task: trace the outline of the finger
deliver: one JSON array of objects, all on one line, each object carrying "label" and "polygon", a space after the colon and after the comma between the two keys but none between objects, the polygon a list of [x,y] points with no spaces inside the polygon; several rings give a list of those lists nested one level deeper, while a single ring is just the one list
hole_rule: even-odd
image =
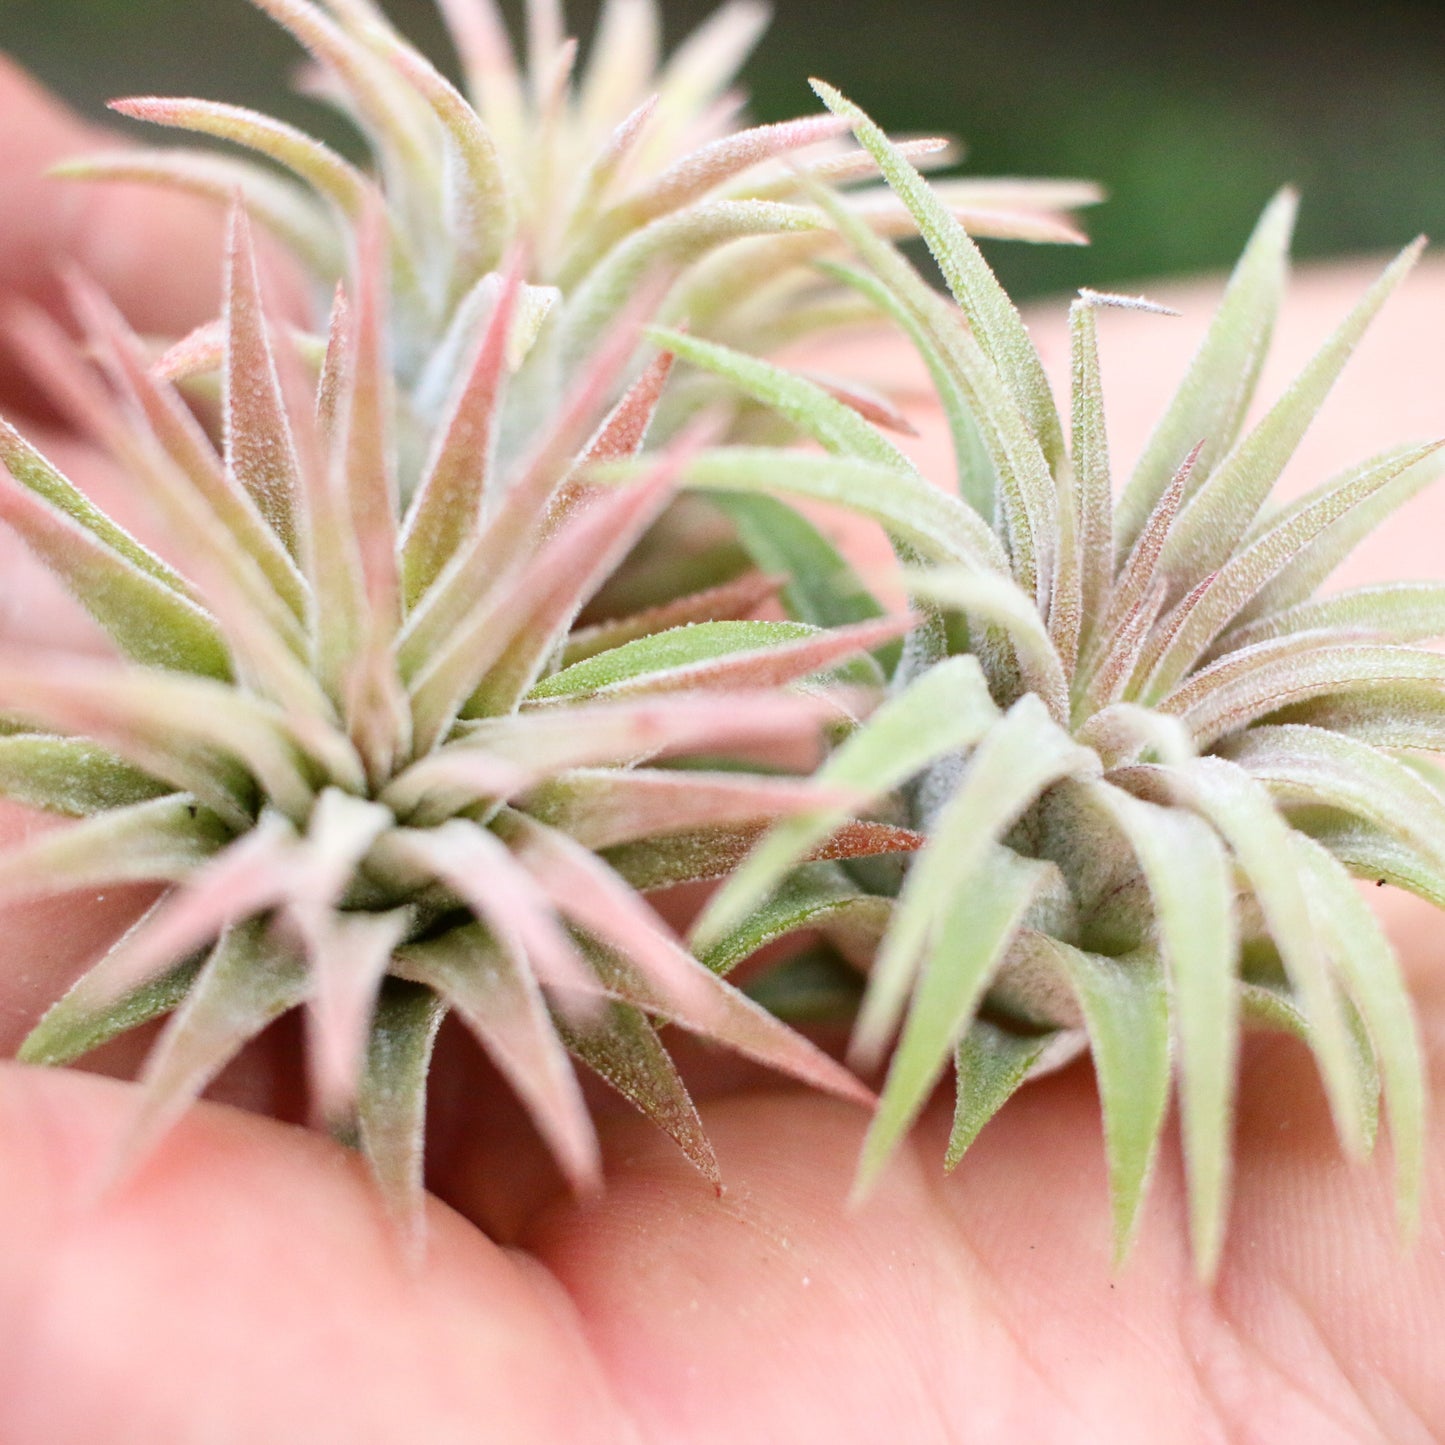
[{"label": "finger", "polygon": [[8,1244],[0,1259],[0,1336],[15,1345],[0,1360],[0,1437],[8,1441],[115,1440],[505,1441],[512,1445],[631,1439],[560,1290],[536,1265],[500,1250],[441,1207],[432,1212],[426,1262],[409,1267],[356,1158],[323,1138],[210,1105],[193,1112],[130,1185],[96,1203],[86,1198],[133,1104],[132,1088],[87,1077],[7,1066],[0,1073],[0,1228]]},{"label": "finger", "polygon": [[593,1204],[558,1206],[522,1238],[573,1296],[600,1359],[646,1437],[712,1445],[739,1438],[962,1440],[1251,1438],[1268,1419],[1271,1437],[1317,1441],[1432,1440],[1445,1425],[1445,1387],[1431,1350],[1445,1326],[1444,1134],[1435,1134],[1433,1205],[1415,1253],[1406,1255],[1394,1234],[1387,1164],[1351,1169],[1341,1164],[1317,1080],[1303,1050],[1276,1049],[1274,1042],[1249,1064],[1239,1143],[1239,1186],[1222,1278],[1212,1294],[1195,1282],[1186,1244],[1181,1166],[1173,1144],[1165,1151],[1133,1258],[1120,1274],[1110,1272],[1110,1224],[1098,1111],[1090,1072],[1081,1066],[1029,1087],[986,1129],[953,1177],[940,1168],[946,1122],[936,1110],[865,1208],[844,1206],[865,1121],[831,1099],[762,1093],[703,1106],[729,1189],[717,1200],[658,1136],[632,1124],[607,1128],[608,1192]]}]

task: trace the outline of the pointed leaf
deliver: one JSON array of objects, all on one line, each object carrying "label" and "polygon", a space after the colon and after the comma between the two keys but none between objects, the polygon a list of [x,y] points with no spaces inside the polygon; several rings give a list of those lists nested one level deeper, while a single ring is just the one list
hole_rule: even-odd
[{"label": "pointed leaf", "polygon": [[[743,620],[778,593],[780,585],[778,577],[749,572],[736,579],[641,612],[574,630],[569,635],[562,655],[562,665],[567,666],[644,637],[673,628],[699,622]],[[831,624],[809,617],[796,619],[826,626]],[[837,621],[862,620],[849,617]]]},{"label": "pointed leaf", "polygon": [[630,1005],[614,1002],[606,1005],[605,1022],[578,1030],[558,1024],[568,1048],[677,1143],[687,1160],[714,1186],[721,1190],[721,1172],[700,1118],[683,1081],[645,1012]]},{"label": "pointed leaf", "polygon": [[157,798],[170,790],[163,784],[127,764],[113,754],[85,740],[30,734],[0,737],[0,796],[43,810],[79,817],[120,809]]},{"label": "pointed leaf", "polygon": [[420,1248],[424,1223],[424,1182],[423,1163],[427,1081],[436,1034],[446,1013],[446,1006],[434,991],[399,979],[387,979],[379,995],[369,1036],[367,1062],[359,1097],[361,1144],[385,1202],[413,1249]]},{"label": "pointed leaf", "polygon": [[729,447],[705,453],[692,461],[681,479],[686,487],[752,494],[779,494],[836,504],[876,521],[891,537],[916,549],[926,560],[970,564],[997,572],[1007,569],[998,539],[972,509],[915,476],[872,463],[764,449]]},{"label": "pointed leaf", "polygon": [[117,1157],[116,1172],[132,1169],[175,1123],[230,1060],[275,1019],[301,1002],[306,988],[306,973],[294,955],[268,935],[263,923],[249,923],[226,933],[217,945],[149,1055],[140,1077],[141,1102]]},{"label": "pointed leaf", "polygon": [[[1334,709],[1369,705],[1372,696],[1390,699],[1384,715],[1386,727],[1394,716],[1406,714],[1390,691],[1398,687],[1407,695],[1415,690],[1439,708],[1445,683],[1445,658],[1418,648],[1377,645],[1343,645],[1292,654],[1277,643],[1263,643],[1220,660],[1158,704],[1161,711],[1178,716],[1191,731],[1200,749],[1260,718],[1279,711],[1279,721],[1315,722],[1322,726],[1339,726],[1331,720]],[[1410,740],[1407,730],[1394,746],[1432,746]]]},{"label": "pointed leaf", "polygon": [[[821,783],[857,788],[875,799],[893,791],[936,760],[975,745],[999,715],[975,658],[958,656],[939,664],[878,710],[870,722],[842,744],[816,776]],[[840,810],[788,821],[772,830],[713,899],[693,926],[693,945],[706,953],[757,908],[805,853],[844,819]]]},{"label": "pointed leaf", "polygon": [[765,904],[748,915],[743,922],[700,955],[702,962],[716,973],[725,975],[745,959],[769,944],[803,929],[816,929],[829,936],[846,956],[866,962],[882,934],[894,906],[890,899],[862,892],[838,868],[828,865],[805,866],[790,874]]},{"label": "pointed leaf", "polygon": [[1352,640],[1404,642],[1429,641],[1445,636],[1445,583],[1392,583],[1356,588],[1324,598],[1314,599],[1265,615],[1230,631],[1211,650],[1216,656],[1274,639],[1307,632],[1332,632]]},{"label": "pointed leaf", "polygon": [[16,1054],[18,1062],[51,1066],[64,1066],[117,1037],[176,1009],[189,993],[202,964],[200,954],[135,988],[116,1001],[97,1006],[73,999],[70,993],[62,996],[46,1012],[25,1039]]},{"label": "pointed leaf", "polygon": [[389,968],[394,951],[405,935],[411,918],[404,909],[385,914],[331,912],[321,909],[292,911],[306,944],[311,973],[307,1001],[308,1041],[307,1056],[312,1112],[318,1122],[341,1134],[355,1127],[358,1093],[366,1063],[372,1020],[383,978]]},{"label": "pointed leaf", "polygon": [[237,206],[232,212],[228,245],[225,314],[226,359],[223,398],[227,468],[256,504],[262,516],[294,556],[297,550],[296,511],[299,487],[298,464],[264,312],[254,248],[243,208]]},{"label": "pointed leaf", "polygon": [[1072,458],[1081,565],[1082,640],[1087,643],[1101,616],[1112,587],[1113,511],[1113,486],[1097,344],[1097,306],[1082,298],[1070,305],[1072,392]]},{"label": "pointed leaf", "polygon": [[1228,845],[1246,875],[1309,1025],[1340,1141],[1355,1156],[1363,1155],[1367,1137],[1367,1101],[1361,1100],[1347,1020],[1325,962],[1318,922],[1295,866],[1289,825],[1278,815],[1265,790],[1237,765],[1215,757],[1201,757],[1169,774],[1180,800],[1204,815]]},{"label": "pointed leaf", "polygon": [[527,701],[540,703],[570,697],[625,696],[642,692],[656,693],[696,687],[775,686],[828,669],[907,630],[910,618],[886,618],[827,631],[792,622],[721,622],[696,624],[629,643],[551,675],[533,688]]},{"label": "pointed leaf", "polygon": [[957,889],[936,919],[933,938],[916,987],[901,1038],[889,1068],[878,1111],[865,1139],[853,1192],[856,1199],[866,1194],[927,1100],[971,1021],[990,979],[1004,955],[1040,883],[1040,869],[1004,849],[992,847],[967,870],[956,870]]},{"label": "pointed leaf", "polygon": [[908,585],[915,595],[949,609],[961,611],[971,620],[998,627],[1011,642],[1025,687],[1044,701],[1053,717],[1063,724],[1069,717],[1069,690],[1064,665],[1049,633],[1031,599],[1009,579],[958,567],[940,567],[908,574]]},{"label": "pointed leaf", "polygon": [[1026,694],[986,733],[963,769],[961,781],[932,823],[930,847],[917,859],[904,885],[892,927],[871,973],[869,989],[850,1047],[850,1057],[861,1066],[876,1065],[894,1031],[931,935],[961,889],[971,889],[992,848],[1044,791],[1065,778],[1094,775],[1100,770],[1097,757],[1076,745],[1050,718],[1041,700]]},{"label": "pointed leaf", "polygon": [[180,881],[214,854],[229,837],[217,818],[187,794],[175,794],[112,809],[44,834],[0,855],[0,897],[14,899],[59,893],[84,888],[101,888],[124,882]]},{"label": "pointed leaf", "polygon": [[1294,192],[1281,190],[1266,209],[1236,267],[1207,333],[1167,411],[1160,420],[1120,498],[1116,524],[1116,545],[1119,556],[1127,552],[1186,454],[1202,440],[1204,447],[1195,476],[1196,487],[1208,477],[1218,460],[1232,448],[1255,388],[1271,337],[1286,278],[1289,246],[1298,202]]},{"label": "pointed leaf", "polygon": [[334,203],[344,214],[354,217],[359,214],[367,181],[365,177],[333,150],[298,129],[261,112],[239,106],[187,98],[138,97],[111,101],[108,108],[133,119],[203,134],[248,147],[281,164]]},{"label": "pointed leaf", "polygon": [[810,83],[829,109],[849,122],[860,143],[874,157],[889,184],[911,212],[950,289],[1030,425],[1052,466],[1059,464],[1064,454],[1062,431],[1042,365],[1020,316],[963,227],[881,129],[859,108],[828,85],[816,80]]},{"label": "pointed leaf", "polygon": [[1438,448],[1434,445],[1411,450],[1363,472],[1351,485],[1328,490],[1312,504],[1293,511],[1234,554],[1213,575],[1210,586],[1190,612],[1155,663],[1145,684],[1145,699],[1161,697],[1175,686],[1219,635],[1269,583],[1276,579],[1302,552],[1355,509],[1366,505],[1402,473],[1427,458]]},{"label": "pointed leaf", "polygon": [[1363,1018],[1382,1072],[1396,1168],[1396,1187],[1402,1228],[1408,1236],[1418,1229],[1423,1182],[1425,1140],[1426,1072],[1414,1011],[1395,953],[1377,919],[1357,894],[1347,874],[1324,849],[1298,834],[1292,835],[1293,849],[1305,886],[1328,939],[1332,958]]},{"label": "pointed leaf", "polygon": [[1235,985],[1237,943],[1232,879],[1225,849],[1210,827],[1198,817],[1138,800],[1108,785],[1096,784],[1093,792],[1120,826],[1137,858],[1154,903],[1160,946],[1168,976],[1173,1030],[1179,1049],[1182,1124],[1189,1186],[1191,1225],[1197,1271],[1203,1279],[1213,1278],[1221,1248],[1229,1195],[1230,1135],[1238,1042],[1238,1003]]},{"label": "pointed leaf", "polygon": [[670,1018],[689,1030],[722,1043],[763,1064],[847,1099],[868,1103],[872,1097],[854,1077],[820,1050],[763,1012],[687,953],[647,905],[593,854],[558,833],[512,813],[504,822],[518,841],[513,845],[562,913],[629,962],[621,974],[614,970],[606,980],[621,999]]},{"label": "pointed leaf", "polygon": [[954,1170],[980,1132],[1024,1082],[1051,1042],[1053,1035],[1019,1036],[977,1017],[957,1046],[955,1057],[957,1085],[955,1109],[944,1169]]},{"label": "pointed leaf", "polygon": [[[1244,608],[1240,621],[1247,622],[1276,610],[1307,601],[1354,549],[1392,514],[1440,476],[1441,452],[1431,448],[1422,459],[1401,469],[1388,484],[1361,501],[1297,554]],[[1353,489],[1360,478],[1405,457],[1415,456],[1420,449],[1409,447],[1394,450],[1360,464],[1310,492],[1268,519],[1272,523],[1285,523],[1332,492]]]},{"label": "pointed leaf", "polygon": [[[224,679],[231,675],[230,657],[212,618],[183,592],[183,584],[115,529],[128,546],[117,547],[76,508],[72,511],[59,487],[45,489],[57,498],[54,506],[31,478],[43,477],[47,469],[38,457],[20,452],[24,445],[0,422],[0,459],[9,465],[0,475],[0,519],[15,531],[42,563],[60,580],[128,656],[148,665]],[[129,553],[141,553],[152,565],[137,562]]]},{"label": "pointed leaf", "polygon": [[1074,985],[1084,1012],[1103,1107],[1113,1213],[1116,1264],[1126,1257],[1138,1223],[1139,1211],[1155,1160],[1170,1093],[1170,1010],[1163,969],[1158,958],[1144,951],[1125,958],[1105,958],[1053,941],[1051,945]]},{"label": "pointed leaf", "polygon": [[596,1189],[601,1183],[601,1163],[597,1139],[579,1085],[532,974],[503,943],[491,941],[477,926],[456,928],[434,940],[404,948],[398,956],[398,969],[408,978],[432,988],[459,1014],[521,1099],[573,1188],[582,1194]]},{"label": "pointed leaf", "polygon": [[1194,493],[1171,534],[1160,563],[1180,592],[1227,561],[1246,532],[1371,320],[1416,261],[1424,242],[1415,242],[1391,264],[1260,423],[1243,438]]}]

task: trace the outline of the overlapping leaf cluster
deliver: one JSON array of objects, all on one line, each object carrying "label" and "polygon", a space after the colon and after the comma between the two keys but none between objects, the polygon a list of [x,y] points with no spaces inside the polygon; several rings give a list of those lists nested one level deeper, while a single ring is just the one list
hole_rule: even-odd
[{"label": "overlapping leaf cluster", "polygon": [[[510,259],[523,273],[514,353],[527,357],[509,400],[501,446],[524,448],[546,417],[549,399],[584,363],[612,322],[648,287],[659,319],[685,319],[695,333],[756,352],[857,319],[868,308],[813,269],[812,260],[838,247],[835,232],[803,192],[806,176],[842,188],[851,212],[882,234],[912,233],[911,214],[879,180],[872,157],[840,142],[847,125],[827,114],[749,128],[734,79],[767,22],[767,9],[753,0],[731,0],[663,61],[657,0],[608,0],[583,68],[556,0],[528,0],[523,61],[518,60],[494,0],[438,0],[464,74],[460,90],[392,27],[375,0],[251,0],[304,45],[312,60],[308,88],[351,120],[374,158],[367,172],[295,127],[246,108],[202,100],[147,97],[115,102],[124,116],[232,143],[252,156],[189,147],[107,152],[61,169],[84,179],[176,185],[227,204],[234,195],[324,283],[343,275],[353,235],[369,205],[382,207],[393,302],[392,350],[403,455],[422,446]],[[1098,198],[1083,182],[941,181],[943,196],[976,233],[1052,243],[1081,240],[1065,213]],[[211,327],[174,355],[171,374],[214,363],[220,333]],[[922,165],[947,164],[953,149],[940,138],[905,142],[904,150]],[[703,399],[694,392],[669,403],[674,416],[691,412]]]},{"label": "overlapping leaf cluster", "polygon": [[[1025,1077],[1088,1044],[1099,1073],[1120,1248],[1128,1243],[1177,1076],[1199,1263],[1212,1270],[1223,1234],[1238,1027],[1249,1020],[1297,1031],[1317,1053],[1344,1144],[1370,1146],[1382,1084],[1407,1212],[1417,1198],[1424,1096],[1418,1047],[1397,964],[1349,875],[1388,879],[1445,905],[1445,786],[1415,754],[1445,742],[1445,661],[1417,645],[1445,629],[1445,587],[1401,584],[1316,599],[1314,590],[1367,531],[1430,477],[1432,447],[1400,448],[1269,512],[1269,491],[1352,347],[1414,255],[1394,263],[1262,421],[1243,427],[1283,284],[1292,202],[1282,197],[1262,220],[1199,356],[1116,502],[1093,335],[1100,296],[1074,306],[1072,435],[1067,437],[1033,345],[969,233],[1062,240],[1083,188],[924,182],[933,141],[898,146],[827,86],[828,115],[736,132],[727,84],[760,24],[750,5],[727,7],[654,77],[657,23],[650,0],[610,0],[582,80],[554,4],[531,3],[524,70],[487,0],[441,0],[467,76],[465,96],[395,34],[371,0],[256,0],[312,52],[314,88],[357,120],[376,156],[373,174],[269,117],[200,101],[133,100],[125,113],[240,143],[286,170],[198,150],[111,155],[73,168],[88,177],[164,180],[233,202],[224,315],[157,358],[81,279],[72,287],[89,359],[37,317],[23,323],[29,349],[61,408],[118,459],[178,542],[178,568],[121,529],[9,427],[0,431],[0,511],[91,611],[127,661],[0,656],[0,793],[79,820],[0,860],[0,897],[145,880],[166,886],[153,908],[38,1026],[25,1057],[59,1062],[167,1011],[134,1141],[152,1139],[242,1045],[288,1008],[306,1007],[317,1114],[361,1144],[399,1212],[418,1207],[426,1068],[441,1015],[454,1009],[486,1047],[579,1187],[597,1177],[596,1145],[568,1051],[637,1102],[710,1175],[716,1166],[655,1025],[670,1019],[812,1082],[861,1099],[862,1085],[719,978],[769,940],[812,926],[867,972],[852,1057],[876,1067],[898,1035],[860,1177],[871,1182],[951,1061],[959,1084],[952,1161]],[[883,314],[910,336],[927,362],[954,436],[957,490],[924,479],[876,425],[898,421],[885,399],[769,364],[758,353],[832,325]],[[820,533],[780,499],[824,501],[874,519],[894,540],[917,611],[891,619]],[[334,295],[315,321],[266,315],[249,221],[275,231]],[[640,895],[735,869],[685,950]],[[701,491],[741,540],[721,561],[693,545],[672,498]],[[954,298],[934,292],[889,242],[919,230]],[[825,737],[842,738],[810,779],[776,771]],[[722,398],[730,444],[710,447],[700,411]],[[820,444],[810,453],[748,444],[782,432]],[[752,620],[777,595],[792,620]]]},{"label": "overlapping leaf cluster", "polygon": [[[1343,472],[1286,506],[1267,506],[1274,483],[1365,327],[1419,253],[1415,244],[1389,267],[1280,398],[1251,428],[1244,425],[1285,279],[1294,198],[1283,194],[1264,215],[1191,369],[1116,501],[1112,484],[1094,331],[1100,305],[1148,303],[1084,293],[1072,308],[1072,437],[1066,435],[1026,329],[964,230],[898,150],[858,108],[819,84],[913,212],[957,305],[932,290],[900,254],[819,193],[865,269],[836,272],[905,328],[927,362],[953,431],[957,488],[934,487],[878,431],[796,376],[726,350],[674,339],[688,359],[778,407],[830,455],[785,457],[723,447],[688,465],[690,486],[827,500],[879,521],[896,542],[915,601],[932,614],[904,651],[887,704],[828,759],[817,780],[907,801],[907,822],[930,835],[897,891],[856,1022],[852,1060],[876,1068],[898,1036],[859,1177],[868,1186],[950,1063],[958,1078],[950,1165],[1022,1080],[1088,1041],[1102,1096],[1119,1249],[1129,1242],[1177,1075],[1198,1263],[1211,1272],[1223,1237],[1238,1031],[1244,1021],[1297,1032],[1316,1054],[1343,1144],[1354,1154],[1371,1147],[1382,1083],[1406,1217],[1418,1206],[1424,1097],[1421,1055],[1397,960],[1350,875],[1390,881],[1445,906],[1445,788],[1423,753],[1445,744],[1445,657],[1417,645],[1445,632],[1445,585],[1395,584],[1315,597],[1316,588],[1367,533],[1435,474],[1435,445],[1403,447]],[[835,815],[826,809],[782,823],[744,862],[696,928],[695,942],[712,948],[729,935],[758,942],[810,921],[878,909],[879,897],[839,870],[792,869]]]}]

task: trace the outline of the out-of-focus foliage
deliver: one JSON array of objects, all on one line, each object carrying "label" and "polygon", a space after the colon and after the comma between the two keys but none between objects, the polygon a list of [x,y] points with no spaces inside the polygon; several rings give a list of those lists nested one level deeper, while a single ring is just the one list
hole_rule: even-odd
[{"label": "out-of-focus foliage", "polygon": [[[1227,266],[1267,196],[1281,183],[1295,183],[1306,197],[1296,253],[1309,256],[1395,248],[1419,230],[1444,234],[1445,34],[1441,5],[1418,0],[1382,4],[1306,3],[1173,7],[1123,0],[1083,7],[1063,1],[911,0],[889,5],[841,0],[824,7],[798,0],[777,0],[773,35],[747,73],[759,119],[775,119],[808,108],[804,68],[839,85],[897,130],[955,131],[969,143],[968,168],[987,174],[1083,174],[1102,180],[1117,199],[1089,218],[1095,245],[1086,256],[1009,245],[990,248],[1002,277],[1016,294],[1112,285],[1148,275]],[[284,38],[239,0],[5,0],[0,6],[0,44],[81,105],[96,110],[110,95],[183,90],[238,100],[315,125],[317,106],[277,92],[274,79],[293,60]],[[430,0],[388,0],[399,26],[433,54],[443,53]],[[676,0],[668,9],[669,42],[690,29],[707,7],[702,0]],[[594,6],[575,0],[568,17],[585,35]]]}]

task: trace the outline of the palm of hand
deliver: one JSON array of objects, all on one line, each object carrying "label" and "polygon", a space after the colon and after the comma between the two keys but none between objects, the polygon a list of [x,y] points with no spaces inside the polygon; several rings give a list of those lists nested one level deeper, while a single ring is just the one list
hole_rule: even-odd
[{"label": "palm of hand", "polygon": [[[1104,1167],[1091,1077],[1081,1066],[1031,1087],[985,1132],[956,1176],[940,1173],[946,1119],[937,1105],[866,1209],[843,1206],[865,1120],[838,1103],[731,1074],[702,1107],[730,1186],[719,1199],[650,1127],[619,1114],[603,1120],[610,1187],[600,1200],[569,1201],[500,1087],[463,1048],[445,1049],[438,1068],[434,1206],[424,1264],[402,1259],[357,1161],[324,1139],[213,1104],[199,1108],[134,1179],[96,1204],[94,1189],[129,1106],[124,1084],[7,1066],[0,1075],[0,1334],[0,1438],[14,1442],[105,1441],[723,1441],[1431,1440],[1445,1433],[1445,1384],[1435,1358],[1445,1324],[1445,1134],[1437,1127],[1422,1238],[1407,1256],[1394,1234],[1387,1159],[1359,1169],[1341,1163],[1309,1059],[1297,1047],[1272,1038],[1247,1049],[1230,1245],[1213,1293],[1192,1282],[1177,1154],[1166,1150],[1131,1263],[1112,1274]],[[90,141],[15,76],[0,73],[0,181],[20,200],[0,226],[0,290],[50,303],[55,227],[72,198],[19,189],[44,162]],[[204,235],[198,214],[106,199],[107,220],[70,211],[58,237],[150,325],[175,327],[204,314],[214,242],[200,242],[177,290],[149,297],[136,262],[157,227]],[[9,910],[0,1018],[13,1038],[135,903],[116,896]],[[1445,990],[1427,913],[1399,906],[1391,923],[1412,964],[1438,1099],[1445,1070]],[[260,1050],[224,1081],[228,1098],[275,1104],[285,1072]],[[0,365],[1,412],[34,404]],[[1117,396],[1155,363],[1137,356],[1110,376]],[[1356,413],[1346,430],[1351,456],[1368,450]],[[11,813],[10,833],[36,825]]]}]

